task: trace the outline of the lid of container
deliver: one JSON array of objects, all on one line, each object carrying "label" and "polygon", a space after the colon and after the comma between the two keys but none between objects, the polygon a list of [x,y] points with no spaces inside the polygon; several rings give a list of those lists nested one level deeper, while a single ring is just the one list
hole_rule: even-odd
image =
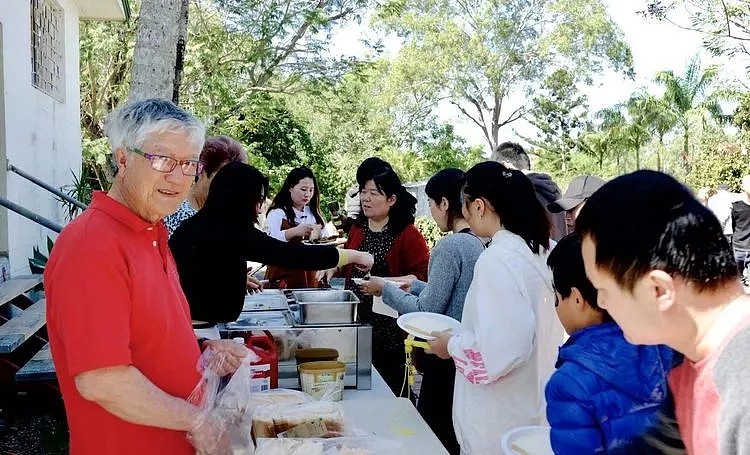
[{"label": "lid of container", "polygon": [[313,361],[315,362],[310,362],[300,363],[299,368],[300,372],[307,373],[312,373],[326,371],[341,372],[345,372],[346,366],[343,362],[335,361]]},{"label": "lid of container", "polygon": [[321,360],[336,360],[339,354],[337,350],[333,348],[304,348],[296,350],[295,357],[298,360],[304,359],[308,361]]}]

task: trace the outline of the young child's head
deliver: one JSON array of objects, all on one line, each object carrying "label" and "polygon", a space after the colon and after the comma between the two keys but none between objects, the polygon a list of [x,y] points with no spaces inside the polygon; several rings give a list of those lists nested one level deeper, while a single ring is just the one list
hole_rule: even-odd
[{"label": "young child's head", "polygon": [[558,316],[567,333],[571,335],[575,332],[588,326],[612,321],[610,315],[604,310],[597,306],[597,292],[586,276],[581,248],[581,241],[575,234],[564,236],[550,253],[547,262],[553,273],[553,282],[556,292],[556,308]]}]

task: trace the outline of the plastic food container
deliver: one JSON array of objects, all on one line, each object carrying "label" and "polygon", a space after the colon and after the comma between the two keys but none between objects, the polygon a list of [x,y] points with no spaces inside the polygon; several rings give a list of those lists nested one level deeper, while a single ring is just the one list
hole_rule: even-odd
[{"label": "plastic food container", "polygon": [[340,401],[343,397],[344,383],[344,379],[346,372],[346,364],[336,361],[314,361],[300,364],[298,368],[299,372],[301,385],[304,392],[318,399],[322,398],[329,399],[333,401]]}]

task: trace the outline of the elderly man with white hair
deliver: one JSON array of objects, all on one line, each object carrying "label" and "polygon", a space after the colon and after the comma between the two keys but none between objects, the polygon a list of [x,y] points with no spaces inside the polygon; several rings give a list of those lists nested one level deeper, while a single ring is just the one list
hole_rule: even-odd
[{"label": "elderly man with white hair", "polygon": [[117,169],[110,192],[95,192],[89,208],[63,230],[57,241],[45,273],[48,329],[53,359],[65,403],[71,438],[70,451],[72,455],[97,454],[178,454],[213,453],[222,438],[212,421],[201,418],[198,407],[185,400],[201,379],[196,367],[202,349],[211,349],[222,354],[227,360],[223,374],[236,369],[247,351],[243,346],[226,341],[205,341],[201,347],[193,334],[189,310],[167,242],[167,232],[161,218],[174,212],[183,200],[200,169],[199,156],[204,140],[204,127],[194,117],[168,101],[152,99],[132,103],[110,114],[105,127]]}]

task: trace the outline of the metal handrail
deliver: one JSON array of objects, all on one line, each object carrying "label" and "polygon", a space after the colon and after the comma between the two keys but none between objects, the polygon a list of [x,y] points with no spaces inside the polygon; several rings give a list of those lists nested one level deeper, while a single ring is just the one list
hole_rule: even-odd
[{"label": "metal handrail", "polygon": [[87,210],[87,205],[53,187],[45,182],[29,174],[8,162],[7,165],[7,170],[11,171],[22,177],[43,188],[66,201],[77,206],[83,210]]},{"label": "metal handrail", "polygon": [[57,233],[61,233],[63,226],[23,207],[5,198],[0,197],[0,205],[25,217]]}]

